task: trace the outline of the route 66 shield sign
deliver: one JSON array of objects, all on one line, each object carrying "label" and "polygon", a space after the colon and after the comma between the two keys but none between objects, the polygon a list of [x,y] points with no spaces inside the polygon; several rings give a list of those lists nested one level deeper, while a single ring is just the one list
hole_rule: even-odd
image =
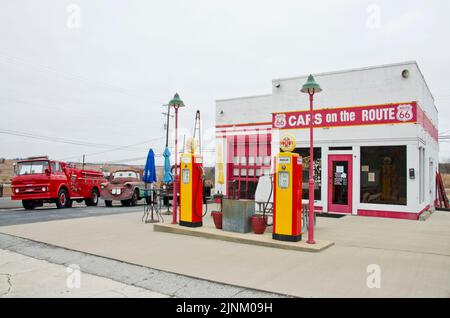
[{"label": "route 66 shield sign", "polygon": [[407,122],[407,121],[411,121],[413,118],[413,107],[410,105],[399,105],[397,108],[397,112],[396,117],[398,121]]},{"label": "route 66 shield sign", "polygon": [[277,114],[276,116],[275,114],[274,127],[280,129],[281,129],[285,127],[287,125],[286,116],[285,114]]}]

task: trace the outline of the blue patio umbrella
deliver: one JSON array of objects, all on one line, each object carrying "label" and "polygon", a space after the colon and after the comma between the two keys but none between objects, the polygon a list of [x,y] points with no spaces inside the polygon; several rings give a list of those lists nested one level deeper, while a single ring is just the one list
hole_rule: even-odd
[{"label": "blue patio umbrella", "polygon": [[164,159],[164,171],[163,182],[167,184],[173,182],[173,177],[171,172],[170,157],[171,154],[168,148],[169,147],[166,147],[163,153]]},{"label": "blue patio umbrella", "polygon": [[152,183],[157,181],[156,173],[155,160],[155,156],[154,152],[151,148],[148,153],[147,159],[143,175],[143,181],[146,183]]}]

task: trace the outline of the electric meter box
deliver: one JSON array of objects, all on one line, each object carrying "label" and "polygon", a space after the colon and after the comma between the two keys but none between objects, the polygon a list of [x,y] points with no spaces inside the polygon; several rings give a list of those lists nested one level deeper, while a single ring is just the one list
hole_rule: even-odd
[{"label": "electric meter box", "polygon": [[301,231],[302,227],[302,158],[297,154],[289,152],[285,152],[275,156],[274,196],[273,219],[273,239],[275,240],[296,242],[301,241],[302,235]]},{"label": "electric meter box", "polygon": [[180,163],[181,178],[180,183],[180,218],[179,225],[189,227],[202,227],[203,195],[203,160],[201,156],[188,153],[186,154],[181,154]]}]

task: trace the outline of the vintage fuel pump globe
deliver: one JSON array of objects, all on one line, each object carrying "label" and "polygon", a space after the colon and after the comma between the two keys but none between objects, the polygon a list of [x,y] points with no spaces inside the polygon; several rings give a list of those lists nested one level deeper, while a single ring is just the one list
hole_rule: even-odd
[{"label": "vintage fuel pump globe", "polygon": [[274,196],[273,221],[273,231],[272,238],[275,240],[296,242],[301,241],[302,237],[302,158],[298,154],[290,152],[295,149],[296,142],[294,136],[286,135],[280,139],[280,148],[284,151],[277,155],[275,159]]},{"label": "vintage fuel pump globe", "polygon": [[296,138],[291,135],[286,135],[282,137],[280,141],[280,147],[283,152],[292,152],[296,147]]}]

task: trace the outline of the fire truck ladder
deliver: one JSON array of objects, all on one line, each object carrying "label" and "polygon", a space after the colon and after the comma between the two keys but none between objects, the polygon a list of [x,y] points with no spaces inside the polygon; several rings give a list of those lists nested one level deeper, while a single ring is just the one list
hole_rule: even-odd
[{"label": "fire truck ladder", "polygon": [[438,171],[436,174],[436,190],[437,188],[436,195],[436,209],[450,211],[450,207],[448,198],[446,193],[441,174]]}]

